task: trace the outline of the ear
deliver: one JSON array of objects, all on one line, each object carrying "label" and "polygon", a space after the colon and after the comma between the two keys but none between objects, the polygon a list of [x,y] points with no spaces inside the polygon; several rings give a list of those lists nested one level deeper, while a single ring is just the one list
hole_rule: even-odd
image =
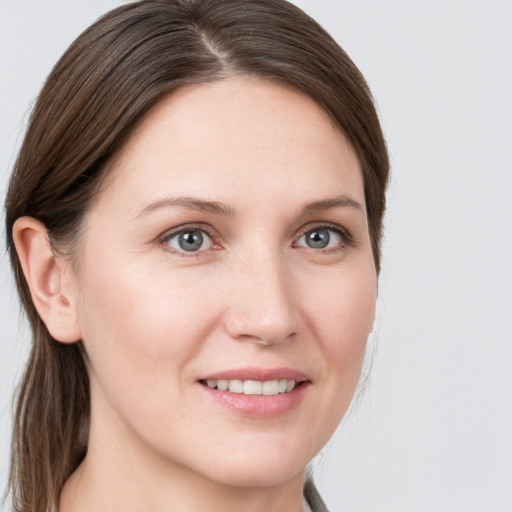
[{"label": "ear", "polygon": [[50,244],[46,227],[39,221],[31,217],[21,217],[13,225],[13,236],[14,242],[25,278],[29,287],[33,303],[50,334],[55,340],[65,343],[72,343],[81,340],[81,332],[78,321],[74,297],[72,293],[70,263],[56,256]]}]

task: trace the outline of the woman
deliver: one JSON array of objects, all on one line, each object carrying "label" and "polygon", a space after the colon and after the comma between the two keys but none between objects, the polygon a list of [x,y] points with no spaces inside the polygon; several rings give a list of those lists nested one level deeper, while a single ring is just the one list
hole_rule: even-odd
[{"label": "woman", "polygon": [[18,396],[10,484],[16,510],[210,510],[285,511],[326,510],[311,482],[304,483],[307,464],[328,440],[347,408],[356,386],[374,314],[389,158],[367,84],[350,59],[320,27],[297,8],[281,0],[147,0],[120,7],[100,19],[73,43],[49,76],[35,107],[10,183],[6,202],[8,246],[19,291],[33,330],[33,348]]}]

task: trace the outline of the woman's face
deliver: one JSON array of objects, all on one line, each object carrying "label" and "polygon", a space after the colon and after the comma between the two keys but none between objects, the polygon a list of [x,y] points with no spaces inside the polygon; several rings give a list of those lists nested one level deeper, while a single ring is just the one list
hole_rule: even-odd
[{"label": "woman's face", "polygon": [[205,85],[184,88],[159,103],[139,126],[111,167],[110,175],[85,219],[85,229],[78,251],[76,283],[77,316],[88,357],[92,396],[91,455],[119,461],[122,472],[136,466],[159,467],[161,471],[186,471],[192,476],[234,485],[271,485],[297,477],[335,430],[349,403],[359,376],[367,337],[372,327],[376,294],[376,276],[367,225],[362,174],[356,155],[322,109],[309,98],[286,87],[252,79],[234,78]]}]

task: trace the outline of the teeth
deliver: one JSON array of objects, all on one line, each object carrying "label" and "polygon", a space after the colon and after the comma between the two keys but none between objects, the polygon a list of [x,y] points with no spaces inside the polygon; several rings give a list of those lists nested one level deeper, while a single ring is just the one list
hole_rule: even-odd
[{"label": "teeth", "polygon": [[275,380],[273,381],[266,381],[262,383],[262,394],[265,395],[277,395],[279,392],[279,381]]},{"label": "teeth", "polygon": [[243,381],[239,380],[229,380],[228,383],[228,388],[230,392],[235,393],[243,393]]},{"label": "teeth", "polygon": [[225,391],[228,390],[229,386],[229,381],[227,380],[218,380],[217,383],[217,389],[221,391]]},{"label": "teeth", "polygon": [[260,395],[262,392],[262,383],[258,381],[257,381],[248,380],[243,382],[243,393],[247,395]]},{"label": "teeth", "polygon": [[275,395],[292,391],[296,385],[296,381],[284,379],[268,381],[260,381],[248,380],[244,381],[238,380],[212,380],[208,379],[205,384],[210,388],[225,391],[229,390],[230,392],[248,395]]}]

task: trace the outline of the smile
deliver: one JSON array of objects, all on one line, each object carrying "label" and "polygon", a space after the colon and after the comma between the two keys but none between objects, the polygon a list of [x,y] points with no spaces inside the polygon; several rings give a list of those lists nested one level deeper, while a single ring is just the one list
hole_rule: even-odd
[{"label": "smile", "polygon": [[260,368],[248,367],[244,368],[232,369],[204,376],[197,381],[206,398],[234,412],[247,417],[260,418],[271,418],[289,412],[299,406],[312,383],[310,377],[302,372],[291,368]]},{"label": "smile", "polygon": [[209,388],[218,390],[247,395],[263,395],[268,396],[281,394],[291,392],[296,386],[296,381],[287,379],[260,381],[254,380],[229,380],[223,379],[213,380],[209,379],[205,381],[201,381],[202,384],[206,384]]}]

